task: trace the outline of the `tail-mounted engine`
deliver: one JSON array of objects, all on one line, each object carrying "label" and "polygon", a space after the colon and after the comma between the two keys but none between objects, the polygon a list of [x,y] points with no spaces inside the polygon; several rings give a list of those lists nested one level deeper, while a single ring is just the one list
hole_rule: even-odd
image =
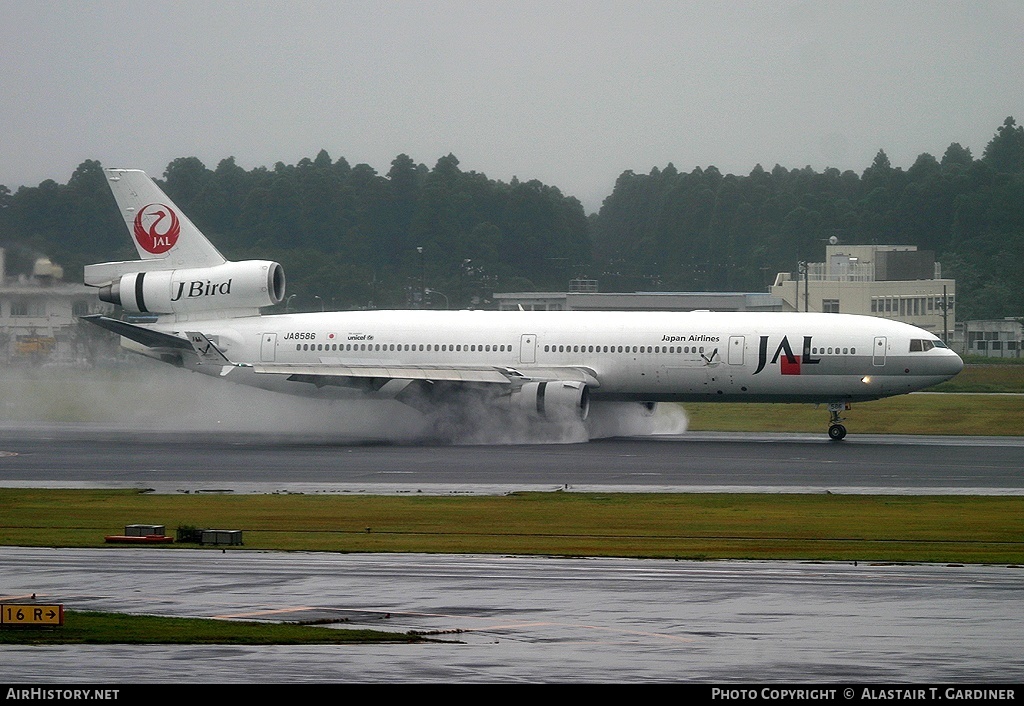
[{"label": "tail-mounted engine", "polygon": [[510,403],[513,409],[520,409],[549,420],[573,418],[584,420],[588,417],[590,402],[589,389],[585,383],[574,381],[528,382],[511,394]]},{"label": "tail-mounted engine", "polygon": [[252,310],[283,302],[285,291],[285,278],[283,268],[277,262],[252,260],[226,263],[212,267],[130,273],[101,288],[98,299],[120,306],[127,311],[135,313],[176,314],[204,311],[242,309]]}]

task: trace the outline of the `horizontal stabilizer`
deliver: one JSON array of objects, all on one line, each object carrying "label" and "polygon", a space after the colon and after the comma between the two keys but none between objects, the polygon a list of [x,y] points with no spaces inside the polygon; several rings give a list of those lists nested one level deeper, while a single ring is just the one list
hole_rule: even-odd
[{"label": "horizontal stabilizer", "polygon": [[150,348],[167,348],[181,350],[194,351],[193,346],[189,341],[179,337],[97,314],[80,317],[84,320],[120,335]]}]

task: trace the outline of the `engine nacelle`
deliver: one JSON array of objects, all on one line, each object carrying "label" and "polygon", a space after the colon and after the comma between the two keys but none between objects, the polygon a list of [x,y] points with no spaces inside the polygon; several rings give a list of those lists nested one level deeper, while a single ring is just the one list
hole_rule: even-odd
[{"label": "engine nacelle", "polygon": [[549,420],[555,420],[573,417],[584,421],[588,417],[590,402],[589,389],[585,383],[574,381],[528,382],[511,394],[510,404],[513,409],[523,410]]},{"label": "engine nacelle", "polygon": [[277,262],[252,260],[239,262],[229,262],[213,267],[155,271],[126,274],[100,290],[99,299],[120,306],[127,311],[137,313],[173,314],[205,311],[243,309],[255,309],[280,303],[284,299],[285,279],[283,268]]}]

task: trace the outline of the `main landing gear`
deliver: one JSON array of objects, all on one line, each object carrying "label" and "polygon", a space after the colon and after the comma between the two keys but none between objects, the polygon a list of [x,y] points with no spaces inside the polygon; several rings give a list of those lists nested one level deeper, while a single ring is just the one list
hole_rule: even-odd
[{"label": "main landing gear", "polygon": [[828,403],[830,415],[828,434],[833,441],[842,441],[848,433],[842,422],[845,420],[839,415],[841,411],[850,409],[849,403]]}]

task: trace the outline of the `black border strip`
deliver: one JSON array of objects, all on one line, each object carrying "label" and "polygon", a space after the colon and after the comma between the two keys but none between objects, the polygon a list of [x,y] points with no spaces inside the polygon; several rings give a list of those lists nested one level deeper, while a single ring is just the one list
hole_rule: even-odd
[{"label": "black border strip", "polygon": [[137,309],[142,313],[149,313],[145,306],[143,284],[146,272],[136,274],[135,287],[135,294]]}]

